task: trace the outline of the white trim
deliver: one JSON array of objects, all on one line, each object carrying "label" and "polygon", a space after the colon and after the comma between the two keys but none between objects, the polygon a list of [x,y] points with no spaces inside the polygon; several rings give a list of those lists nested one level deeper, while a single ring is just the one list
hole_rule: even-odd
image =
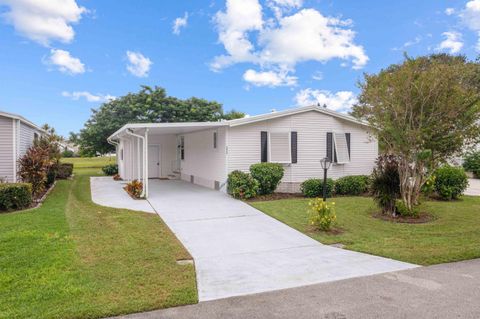
[{"label": "white trim", "polygon": [[145,165],[144,170],[145,168],[144,182],[145,194],[145,198],[148,198],[149,194],[149,185],[148,166],[148,145],[149,147],[148,138],[149,134],[147,133],[149,132],[148,127],[145,131],[145,136],[144,141],[145,145],[144,149],[145,151],[145,155],[144,162],[145,160]]},{"label": "white trim", "polygon": [[38,126],[34,124],[34,123],[19,115],[11,113],[0,111],[0,116],[6,117],[10,118],[14,120],[18,120],[34,128],[39,131],[44,132],[42,133],[47,133],[47,132]]},{"label": "white trim", "polygon": [[[336,153],[332,155],[337,158],[337,162],[334,163],[337,164],[341,164],[339,165],[351,163],[350,162],[350,158],[349,161],[340,162],[338,161],[339,157],[338,152],[337,142],[336,138],[336,134],[343,134],[346,140],[346,133],[337,131],[338,132],[333,131],[332,134],[333,145],[332,145],[334,153]],[[347,152],[348,155],[348,144],[346,144]]]},{"label": "white trim", "polygon": [[161,144],[149,144],[148,147],[157,147],[158,149],[158,161],[159,165],[157,165],[157,176],[151,178],[159,178],[163,177],[162,174],[162,169],[161,150]]},{"label": "white trim", "polygon": [[13,182],[16,183],[17,181],[17,137],[16,139],[17,131],[17,120],[12,118],[12,133],[13,153]]}]

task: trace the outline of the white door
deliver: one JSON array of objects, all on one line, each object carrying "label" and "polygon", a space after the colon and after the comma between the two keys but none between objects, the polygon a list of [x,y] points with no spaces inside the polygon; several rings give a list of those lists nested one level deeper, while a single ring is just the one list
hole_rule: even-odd
[{"label": "white door", "polygon": [[150,145],[148,151],[148,174],[149,178],[159,178],[160,176],[160,169],[161,165],[160,160],[160,149],[159,145]]}]

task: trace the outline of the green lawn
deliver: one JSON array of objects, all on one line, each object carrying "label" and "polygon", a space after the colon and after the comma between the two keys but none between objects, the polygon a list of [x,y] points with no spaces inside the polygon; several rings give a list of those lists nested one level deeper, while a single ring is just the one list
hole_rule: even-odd
[{"label": "green lawn", "polygon": [[197,299],[194,265],[178,265],[175,260],[190,258],[187,252],[157,215],[102,207],[92,203],[90,197],[89,176],[81,174],[89,171],[79,171],[74,180],[60,181],[41,208],[17,213],[0,214],[0,318],[95,318],[194,303]]},{"label": "green lawn", "polygon": [[109,164],[115,164],[116,162],[116,158],[114,157],[97,157],[87,158],[79,157],[77,158],[62,158],[61,162],[68,163],[73,163],[75,168],[101,168],[106,165]]},{"label": "green lawn", "polygon": [[480,197],[471,197],[465,196],[461,200],[452,202],[430,201],[422,204],[421,209],[432,213],[436,219],[428,224],[403,224],[384,221],[371,217],[376,208],[372,200],[366,197],[341,197],[331,199],[336,205],[338,227],[344,230],[342,234],[332,235],[309,229],[308,222],[308,199],[294,199],[249,203],[254,207],[325,244],[341,243],[345,244],[347,249],[358,251],[423,265],[427,265],[476,258],[480,258]]}]

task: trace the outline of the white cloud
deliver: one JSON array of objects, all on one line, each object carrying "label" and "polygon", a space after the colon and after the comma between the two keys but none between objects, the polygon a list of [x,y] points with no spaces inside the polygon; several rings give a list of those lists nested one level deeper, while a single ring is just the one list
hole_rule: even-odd
[{"label": "white cloud", "polygon": [[11,9],[2,15],[6,22],[14,26],[15,30],[26,37],[47,47],[52,40],[57,40],[65,43],[69,43],[73,40],[75,33],[71,24],[76,23],[80,20],[83,13],[88,12],[85,8],[77,5],[76,0],[0,0],[0,5],[6,5]]},{"label": "white cloud", "polygon": [[290,12],[293,9],[302,7],[303,3],[303,0],[267,0],[267,5],[274,13],[274,14],[277,19],[281,18],[286,12]]},{"label": "white cloud", "polygon": [[313,79],[318,81],[323,80],[323,73],[319,71],[315,72],[312,76],[312,80]]},{"label": "white cloud", "polygon": [[[260,66],[264,69],[279,69],[294,72],[296,64],[305,61],[317,61],[323,63],[336,58],[353,62],[353,69],[363,68],[369,59],[362,47],[354,43],[355,32],[348,28],[352,24],[351,20],[341,20],[337,18],[323,16],[320,12],[314,9],[303,9],[291,15],[279,15],[274,11],[276,19],[263,19],[262,7],[257,0],[227,0],[226,10],[217,12],[215,21],[219,34],[219,40],[223,45],[226,51],[225,55],[217,56],[211,64],[211,68],[216,71],[236,63],[252,63]],[[302,5],[302,1],[292,0],[270,0],[267,4],[270,9],[274,6],[282,8],[297,8]]]},{"label": "white cloud", "polygon": [[45,62],[48,65],[53,65],[57,67],[59,71],[72,75],[85,73],[85,65],[78,58],[71,56],[70,52],[64,50],[58,49],[50,49],[50,55]]},{"label": "white cloud", "polygon": [[139,77],[147,77],[150,70],[151,66],[153,63],[151,60],[139,52],[137,52],[127,51],[126,55],[129,62],[127,66],[127,70],[133,75]]},{"label": "white cloud", "polygon": [[455,13],[455,9],[453,8],[446,8],[445,11],[444,11],[447,16],[453,15]]},{"label": "white cloud", "polygon": [[448,32],[445,32],[441,34],[446,38],[442,41],[437,48],[437,50],[447,50],[449,53],[454,54],[458,53],[462,49],[463,45],[462,35],[458,32],[452,31]]},{"label": "white cloud", "polygon": [[297,77],[288,75],[288,72],[284,71],[274,72],[276,71],[268,71],[258,72],[252,69],[248,69],[243,75],[243,79],[247,82],[255,86],[266,86],[270,87],[285,86],[292,86],[296,85],[297,81]]},{"label": "white cloud", "polygon": [[183,17],[178,17],[174,20],[172,30],[174,34],[179,35],[181,31],[181,29],[186,27],[188,23],[188,12],[186,12]]},{"label": "white cloud", "polygon": [[83,97],[86,101],[91,102],[105,102],[116,99],[116,97],[111,95],[93,94],[87,91],[76,91],[72,92],[62,91],[62,96],[70,98],[73,100],[78,100]]},{"label": "white cloud", "polygon": [[480,52],[480,0],[472,0],[467,2],[464,9],[461,11],[459,15],[465,25],[470,29],[477,32],[478,37],[478,41],[476,47],[477,52]]},{"label": "white cloud", "polygon": [[327,90],[316,90],[309,88],[300,91],[296,94],[295,99],[297,106],[322,105],[320,106],[326,105],[328,109],[341,112],[348,112],[357,101],[357,99],[354,93],[350,91],[339,91],[335,93]]}]

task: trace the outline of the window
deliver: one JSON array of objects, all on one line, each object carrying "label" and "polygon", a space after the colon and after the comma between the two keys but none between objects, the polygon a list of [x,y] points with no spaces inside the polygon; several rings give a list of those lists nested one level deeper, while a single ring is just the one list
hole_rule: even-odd
[{"label": "window", "polygon": [[120,158],[123,162],[124,156],[124,151],[122,148],[120,151]]},{"label": "window", "polygon": [[39,138],[39,137],[38,133],[34,133],[34,142],[37,142]]},{"label": "window", "polygon": [[184,160],[185,158],[185,143],[184,136],[181,136],[180,139],[180,156],[181,160]]},{"label": "window", "polygon": [[216,149],[217,147],[217,135],[218,135],[217,131],[214,131],[213,134],[213,148]]},{"label": "window", "polygon": [[335,154],[335,162],[341,164],[349,163],[350,161],[350,157],[349,142],[347,138],[348,133],[333,133],[333,141],[334,147],[333,147]]},{"label": "window", "polygon": [[270,132],[269,135],[269,161],[276,163],[291,163],[291,149],[290,132]]}]

